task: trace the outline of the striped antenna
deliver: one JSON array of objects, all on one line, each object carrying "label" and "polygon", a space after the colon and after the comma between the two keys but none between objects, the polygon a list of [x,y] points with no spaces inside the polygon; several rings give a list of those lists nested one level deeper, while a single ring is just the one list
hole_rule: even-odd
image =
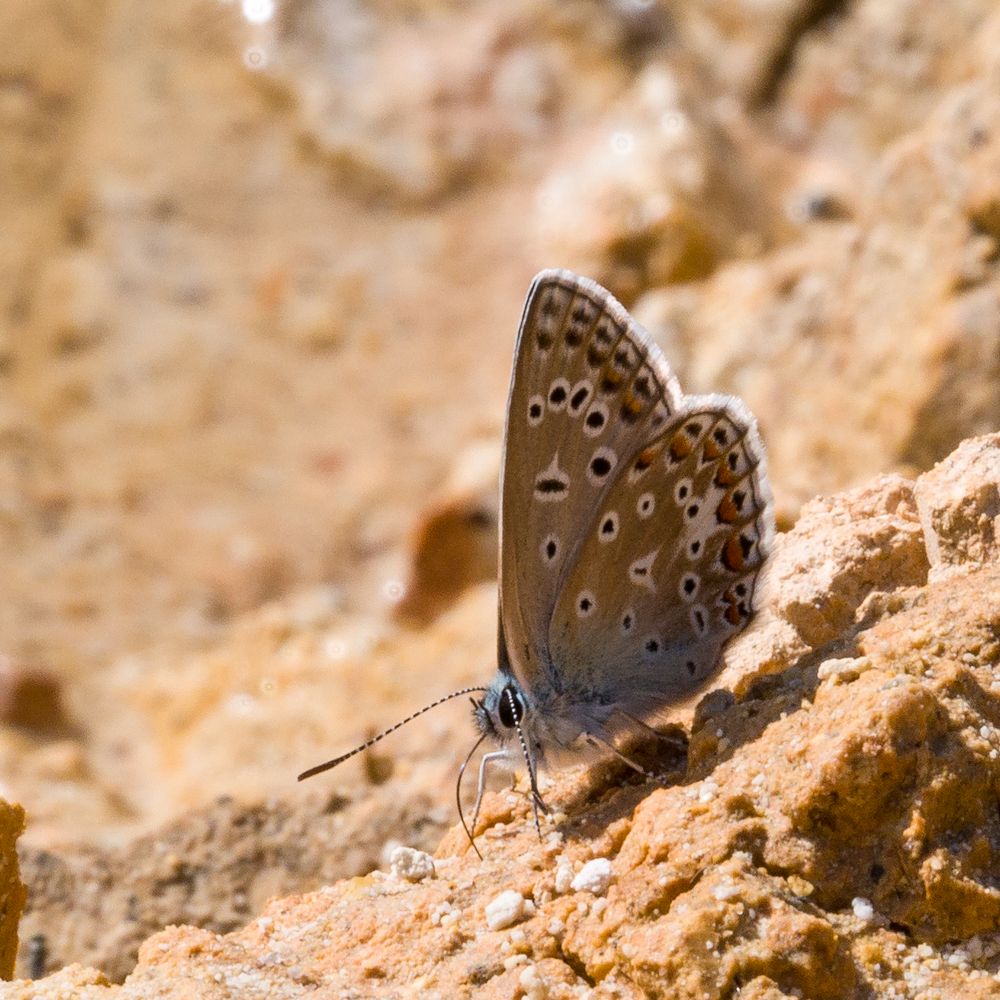
[{"label": "striped antenna", "polygon": [[485,687],[475,686],[461,689],[453,692],[429,704],[388,728],[351,750],[335,758],[310,768],[298,775],[297,780],[301,781],[318,774],[334,768],[357,754],[366,750],[400,728],[426,712],[454,698],[475,692],[485,692],[489,689]]}]

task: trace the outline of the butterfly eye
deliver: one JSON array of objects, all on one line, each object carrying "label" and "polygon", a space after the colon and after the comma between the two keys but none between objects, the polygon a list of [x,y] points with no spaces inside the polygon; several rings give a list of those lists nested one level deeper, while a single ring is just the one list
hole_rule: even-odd
[{"label": "butterfly eye", "polygon": [[498,711],[500,722],[507,728],[513,728],[523,718],[524,710],[519,694],[512,686],[508,686],[502,692],[499,700]]}]

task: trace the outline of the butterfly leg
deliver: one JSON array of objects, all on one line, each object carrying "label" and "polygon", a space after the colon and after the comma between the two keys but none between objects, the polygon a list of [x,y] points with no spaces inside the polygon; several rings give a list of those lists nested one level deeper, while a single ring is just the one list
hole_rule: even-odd
[{"label": "butterfly leg", "polygon": [[537,790],[532,790],[532,799],[533,803],[542,814],[547,815],[551,814],[551,809],[543,799]]},{"label": "butterfly leg", "polygon": [[660,741],[672,744],[676,744],[676,736],[672,733],[663,733],[651,726],[646,722],[638,717],[620,708],[616,708],[616,713],[628,721],[645,734]]},{"label": "butterfly leg", "polygon": [[[620,708],[616,708],[616,714],[629,723],[633,729],[633,731],[655,739],[662,745],[668,746],[675,752],[682,756],[686,755],[687,740],[683,733],[676,730],[664,733],[656,729],[640,718]],[[659,775],[656,779],[662,783],[665,779],[663,775]]]},{"label": "butterfly leg", "polygon": [[626,755],[622,753],[611,743],[601,738],[589,733],[585,735],[586,742],[592,747],[609,751],[616,757],[631,768],[648,780],[660,782],[659,777],[653,773],[648,771]]},{"label": "butterfly leg", "polygon": [[477,793],[470,828],[474,835],[484,793],[487,774],[487,768],[492,761],[504,759],[507,755],[505,750],[496,750],[483,755],[480,763],[477,787]]}]

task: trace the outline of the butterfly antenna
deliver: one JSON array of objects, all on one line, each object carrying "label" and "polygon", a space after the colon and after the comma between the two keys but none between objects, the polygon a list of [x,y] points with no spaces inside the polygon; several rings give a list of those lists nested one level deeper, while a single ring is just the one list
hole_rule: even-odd
[{"label": "butterfly antenna", "polygon": [[520,724],[519,714],[511,691],[509,687],[503,690],[508,702],[528,772],[532,795],[532,803],[534,822],[539,841],[542,840],[539,817],[539,802],[544,806],[537,785],[536,774],[533,760],[530,754],[528,745],[524,737]]},{"label": "butterfly antenna", "polygon": [[[456,784],[456,799],[459,817],[470,844],[481,861],[483,857],[475,843],[474,836],[466,822],[461,799],[461,783],[468,764],[488,734],[483,734],[475,743],[459,768]],[[475,816],[472,823],[475,825]]]},{"label": "butterfly antenna", "polygon": [[486,692],[488,688],[477,686],[459,689],[427,705],[357,746],[351,750],[337,757],[310,768],[298,775],[297,780],[301,781],[335,767],[356,755],[366,750],[403,726],[430,710],[454,698],[475,692]]}]

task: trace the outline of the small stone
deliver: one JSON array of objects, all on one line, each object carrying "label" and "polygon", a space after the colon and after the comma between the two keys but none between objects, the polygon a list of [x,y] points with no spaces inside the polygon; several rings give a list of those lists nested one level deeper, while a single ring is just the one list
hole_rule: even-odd
[{"label": "small stone", "polygon": [[571,888],[576,891],[586,891],[598,896],[603,895],[609,886],[612,876],[612,869],[610,861],[606,858],[596,858],[587,862],[572,880]]},{"label": "small stone", "polygon": [[795,874],[791,874],[787,879],[788,884],[791,889],[797,896],[805,898],[810,896],[815,890],[814,885],[807,880]]},{"label": "small stone", "polygon": [[556,894],[560,895],[564,894],[570,890],[572,886],[574,877],[573,865],[567,858],[563,857],[558,860],[556,868],[555,881],[554,887]]},{"label": "small stone", "polygon": [[519,977],[519,984],[524,993],[525,1000],[547,1000],[550,994],[547,981],[540,976],[536,966],[528,965],[522,971]]},{"label": "small stone", "polygon": [[740,887],[731,882],[724,882],[714,887],[712,894],[716,900],[723,901],[732,898],[740,894]]},{"label": "small stone", "polygon": [[845,682],[856,679],[863,673],[872,668],[873,664],[868,657],[859,657],[855,658],[826,659],[818,668],[817,675],[820,681],[831,679],[836,683]]},{"label": "small stone", "polygon": [[514,890],[505,890],[485,906],[485,915],[488,928],[493,931],[501,930],[514,925],[526,915],[525,897],[520,893]]},{"label": "small stone", "polygon": [[709,780],[705,780],[702,784],[697,797],[699,802],[703,804],[714,800],[719,790],[719,786],[716,782]]},{"label": "small stone", "polygon": [[390,867],[392,875],[398,879],[416,883],[434,876],[435,870],[433,858],[425,852],[403,846],[396,846],[390,854]]}]

